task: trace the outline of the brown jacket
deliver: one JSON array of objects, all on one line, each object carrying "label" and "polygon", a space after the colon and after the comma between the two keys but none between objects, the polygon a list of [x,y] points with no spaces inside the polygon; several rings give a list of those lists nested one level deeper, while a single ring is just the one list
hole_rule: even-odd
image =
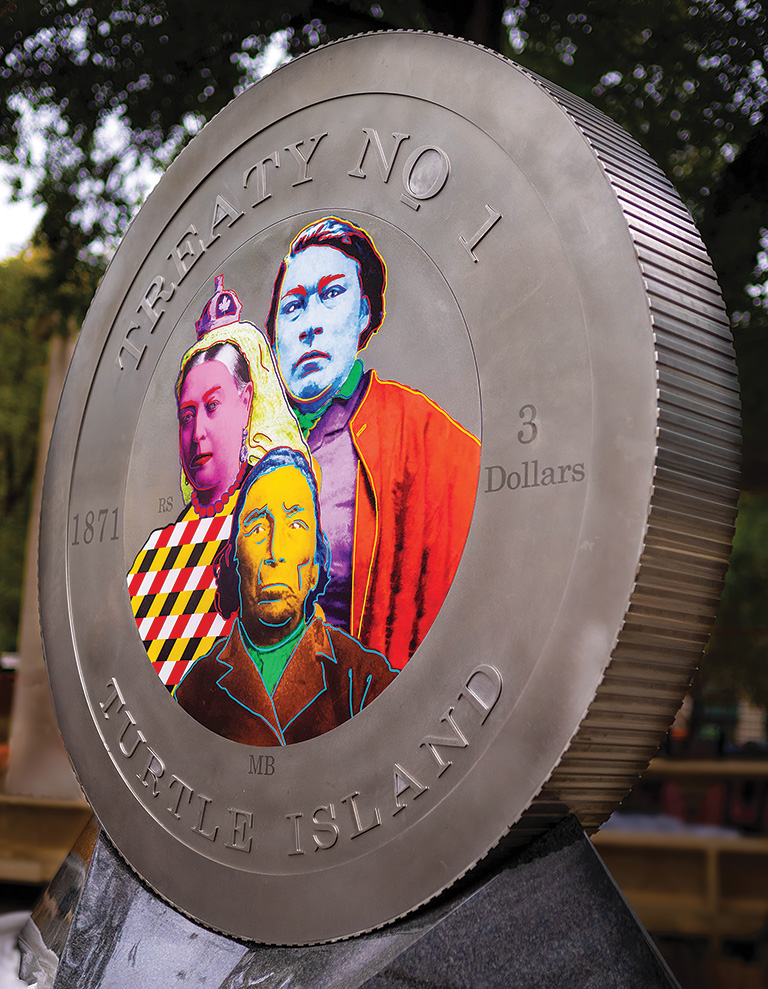
[{"label": "brown jacket", "polygon": [[239,622],[235,623],[228,639],[219,641],[209,653],[196,661],[173,692],[181,706],[201,724],[220,735],[245,744],[264,746],[283,745],[305,740],[331,730],[349,719],[379,694],[396,676],[382,655],[364,648],[348,634],[327,624],[316,614],[298,643],[271,697],[241,638]]}]

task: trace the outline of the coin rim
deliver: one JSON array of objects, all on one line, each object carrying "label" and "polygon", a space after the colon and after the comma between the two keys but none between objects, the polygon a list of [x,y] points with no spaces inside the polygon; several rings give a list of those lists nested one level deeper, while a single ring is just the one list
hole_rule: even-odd
[{"label": "coin rim", "polygon": [[[612,775],[602,775],[606,764],[602,759],[599,768],[584,777],[586,784],[573,783],[574,771],[574,759],[568,761],[569,753],[577,752],[576,761],[584,758],[583,748],[596,745],[596,730],[589,722],[589,714],[582,724],[589,724],[589,732],[580,749],[572,743],[569,749],[566,743],[566,754],[539,798],[534,803],[524,820],[524,827],[518,829],[522,840],[552,823],[564,813],[581,807],[588,808],[581,811],[582,823],[589,823],[605,817],[607,805],[613,805],[616,797],[616,780],[620,779],[622,787],[626,784],[627,777],[635,774],[645,758],[649,747],[647,741],[644,746],[638,739],[643,733],[648,734],[648,729],[641,727],[636,730],[635,736],[624,752],[631,751],[631,759],[626,758],[620,772]],[[52,443],[52,451],[46,476],[46,505],[41,526],[41,576],[53,565],[59,565],[54,552],[50,547],[54,545],[53,541],[61,530],[57,528],[52,516],[56,511],[50,505],[58,503],[61,517],[66,520],[68,509],[68,498],[63,481],[67,476],[67,464],[74,460],[75,443],[70,442],[68,452],[63,437],[73,438],[76,434],[80,415],[77,396],[88,393],[91,381],[97,370],[100,353],[95,355],[88,353],[86,358],[84,348],[78,347],[78,353],[75,360],[62,404],[56,432],[56,443]],[[145,207],[134,222],[131,231],[125,240],[126,250],[121,246],[120,262],[123,269],[127,271],[130,265],[137,271],[148,252],[140,246],[144,242],[144,232],[148,223],[151,227],[160,226],[160,209],[149,211]],[[266,99],[274,101],[282,99],[282,90],[281,79],[285,78],[288,71],[295,72],[299,68],[303,74],[315,72],[312,67],[316,63],[320,71],[319,57],[324,57],[319,50],[310,56],[300,59],[259,83],[257,88],[262,106],[265,98],[262,94],[267,93]],[[199,143],[200,153],[193,152],[195,145],[194,140],[169,171],[169,175],[179,176],[176,180],[178,192],[174,198],[178,201],[184,198],[181,194],[181,189],[193,187],[195,173],[199,175],[203,150],[203,142]],[[635,173],[642,172],[644,178],[649,175],[652,177],[654,188],[653,196],[661,196],[655,189],[664,187],[664,180],[660,179],[659,173],[630,145],[620,132],[617,132],[602,119],[598,126],[606,128],[610,135],[610,141],[604,142],[605,146],[612,147],[612,141],[626,153],[628,147],[634,157],[632,167]],[[121,298],[117,300],[117,279],[110,281],[107,275],[92,307],[89,319],[94,320],[98,317],[107,328],[111,327],[113,320],[103,318],[103,312],[112,310],[112,319],[116,315],[119,305],[128,289],[120,293]],[[549,97],[556,100],[566,113],[581,126],[583,118],[596,119],[574,100],[567,104],[564,97],[538,79],[535,83],[544,89]],[[97,778],[104,766],[94,767],[96,763],[102,764],[104,753],[97,751],[89,753],[80,751],[78,755],[78,767],[83,777]],[[340,53],[339,45],[346,44],[349,52],[349,46],[369,46],[372,39],[376,39],[376,45],[392,44],[394,39],[383,33],[334,43],[326,48],[324,52]],[[403,35],[398,33],[398,45],[405,39],[413,43],[417,38],[419,45],[443,45],[449,43],[453,45],[469,46],[473,53],[472,58],[482,50],[465,42],[450,41],[423,34]],[[55,649],[57,654],[55,661],[49,665],[52,681],[59,679],[59,674],[53,667],[58,667],[63,673],[65,665],[59,657],[63,654],[67,654],[67,662],[75,662],[74,645],[67,642],[63,648],[61,641],[56,641]],[[208,882],[221,881],[217,875],[218,869],[211,870],[204,862],[200,867],[195,881],[203,885]],[[47,613],[55,609],[54,601],[48,599],[58,595],[52,595],[49,588],[41,587],[41,609]],[[219,121],[216,131],[219,135],[228,124],[231,114],[238,111],[231,105],[212,123]],[[667,190],[664,199],[663,207],[673,214],[676,222],[680,222],[674,195]],[[610,799],[600,797],[587,806],[589,798],[594,796],[594,785],[602,781],[604,790],[611,791]],[[640,555],[647,555],[654,536],[653,517],[645,536],[645,544]],[[628,615],[637,601],[642,599],[644,591],[643,586],[638,583],[629,602]],[[598,727],[614,739],[620,735],[620,731],[612,730],[610,725],[605,726],[597,715]],[[650,733],[657,737],[661,721],[667,718],[666,710],[662,716],[650,718],[654,723]],[[458,874],[425,897],[437,894],[444,886],[448,885],[474,864],[474,858]],[[604,152],[597,139],[593,137],[586,139],[592,148],[597,150],[596,160],[600,161],[599,153]],[[619,722],[624,716],[624,709],[620,705],[611,716]],[[64,713],[59,711],[63,721],[70,722],[78,717],[71,712]],[[632,675],[626,679],[631,680],[639,675],[636,667],[643,667],[644,658],[636,662]],[[660,442],[657,457],[657,463],[662,463],[664,459],[664,449]],[[621,659],[620,652],[624,644],[621,637],[613,655]],[[364,51],[358,47],[359,55],[352,57],[363,63],[366,59]],[[721,554],[727,551],[727,541],[721,538],[719,550]],[[717,504],[727,510],[728,504],[728,495]],[[163,215],[172,216],[167,203],[163,202]],[[491,53],[507,69],[511,64],[504,61],[501,57]],[[60,687],[57,687],[55,694],[62,698],[61,705],[65,696]],[[79,713],[91,718],[83,697],[83,706],[86,710]],[[649,492],[651,515],[653,508],[653,498],[650,492],[650,477],[649,480]],[[573,796],[564,795],[568,785],[572,788]],[[295,91],[301,87],[297,81],[290,83]],[[344,931],[340,936],[347,936],[358,931]],[[153,207],[159,202],[157,195],[153,194]],[[286,940],[306,941],[303,936]],[[577,742],[581,742],[581,729],[578,728]],[[419,903],[412,903],[403,913],[415,907]],[[309,940],[324,940],[332,939],[324,936],[320,938],[312,938]],[[47,653],[52,651],[49,637],[47,645]],[[128,857],[121,842],[121,854]],[[53,627],[49,618],[45,623],[49,628]],[[628,627],[625,623],[623,634],[625,639]],[[239,936],[259,936],[238,932]],[[163,179],[166,184],[166,188],[170,189],[170,181]],[[614,745],[614,741],[605,743],[608,748]],[[655,648],[655,638],[648,649]],[[208,141],[208,146],[215,139],[212,135]],[[594,702],[590,709],[591,715],[595,707]],[[620,208],[626,213],[624,206],[619,202]],[[670,703],[666,696],[665,701],[668,708]],[[67,700],[72,701],[70,690]],[[658,335],[658,320],[656,320],[656,331]],[[723,569],[724,565],[721,559],[719,566]],[[681,590],[688,586],[681,583]],[[710,590],[709,599],[714,598]],[[595,698],[600,697],[599,689]],[[145,870],[141,869],[141,874],[145,875]],[[387,918],[383,923],[395,918]],[[482,57],[486,57],[488,53],[484,52]],[[462,53],[466,54],[466,49],[462,49]],[[147,221],[141,220],[146,215]],[[69,596],[67,588],[67,605]],[[94,370],[88,371],[92,365]],[[294,112],[299,107],[293,107]],[[648,655],[647,648],[644,657]],[[156,238],[152,238],[153,245]],[[202,133],[206,133],[207,127]],[[71,452],[71,458],[67,455]]]}]

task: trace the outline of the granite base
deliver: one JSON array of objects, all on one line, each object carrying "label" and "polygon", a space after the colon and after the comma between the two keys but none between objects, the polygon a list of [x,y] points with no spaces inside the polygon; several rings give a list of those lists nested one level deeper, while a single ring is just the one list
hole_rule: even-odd
[{"label": "granite base", "polygon": [[245,989],[254,985],[264,989],[486,989],[621,989],[641,986],[645,989],[664,989],[679,986],[577,822],[569,818],[525,850],[499,857],[411,916],[377,932],[332,944],[302,947],[246,945],[195,924],[155,896],[125,864],[102,833],[87,830],[44,895],[20,936],[21,977],[41,989],[193,989]]}]

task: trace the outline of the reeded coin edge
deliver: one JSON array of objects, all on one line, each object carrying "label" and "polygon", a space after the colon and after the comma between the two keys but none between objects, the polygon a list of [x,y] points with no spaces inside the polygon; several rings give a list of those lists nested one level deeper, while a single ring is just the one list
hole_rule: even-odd
[{"label": "reeded coin edge", "polygon": [[597,830],[624,798],[656,752],[681,703],[709,638],[730,554],[739,489],[740,401],[730,326],[715,275],[700,236],[674,187],[641,146],[605,115],[578,98],[532,74],[526,72],[566,111],[591,147],[612,188],[627,223],[646,290],[655,348],[657,383],[657,447],[646,534],[628,610],[605,674],[585,717],[560,762],[514,829],[517,844],[530,840],[564,815],[573,813],[588,832]]},{"label": "reeded coin edge", "polygon": [[[611,814],[653,755],[683,696],[706,644],[727,565],[738,493],[739,401],[728,320],[709,259],[691,219],[672,185],[637,143],[595,108],[482,45],[443,34],[417,31],[367,32],[330,42],[324,48],[371,36],[401,34],[447,39],[486,52],[532,79],[569,116],[589,144],[614,192],[625,219],[644,280],[656,347],[658,443],[645,542],[626,616],[600,686],[565,754],[527,809],[490,846],[451,881],[418,904],[380,924],[333,938],[295,943],[330,943],[381,929],[432,901],[467,875],[503,840],[506,846],[526,844],[568,814],[575,814],[584,828],[593,832]],[[205,928],[222,933],[183,909],[146,881],[110,841],[139,881],[175,910]],[[701,440],[707,424],[718,431],[719,447]],[[240,943],[264,943],[227,934]],[[685,357],[675,340],[685,342]]]}]

